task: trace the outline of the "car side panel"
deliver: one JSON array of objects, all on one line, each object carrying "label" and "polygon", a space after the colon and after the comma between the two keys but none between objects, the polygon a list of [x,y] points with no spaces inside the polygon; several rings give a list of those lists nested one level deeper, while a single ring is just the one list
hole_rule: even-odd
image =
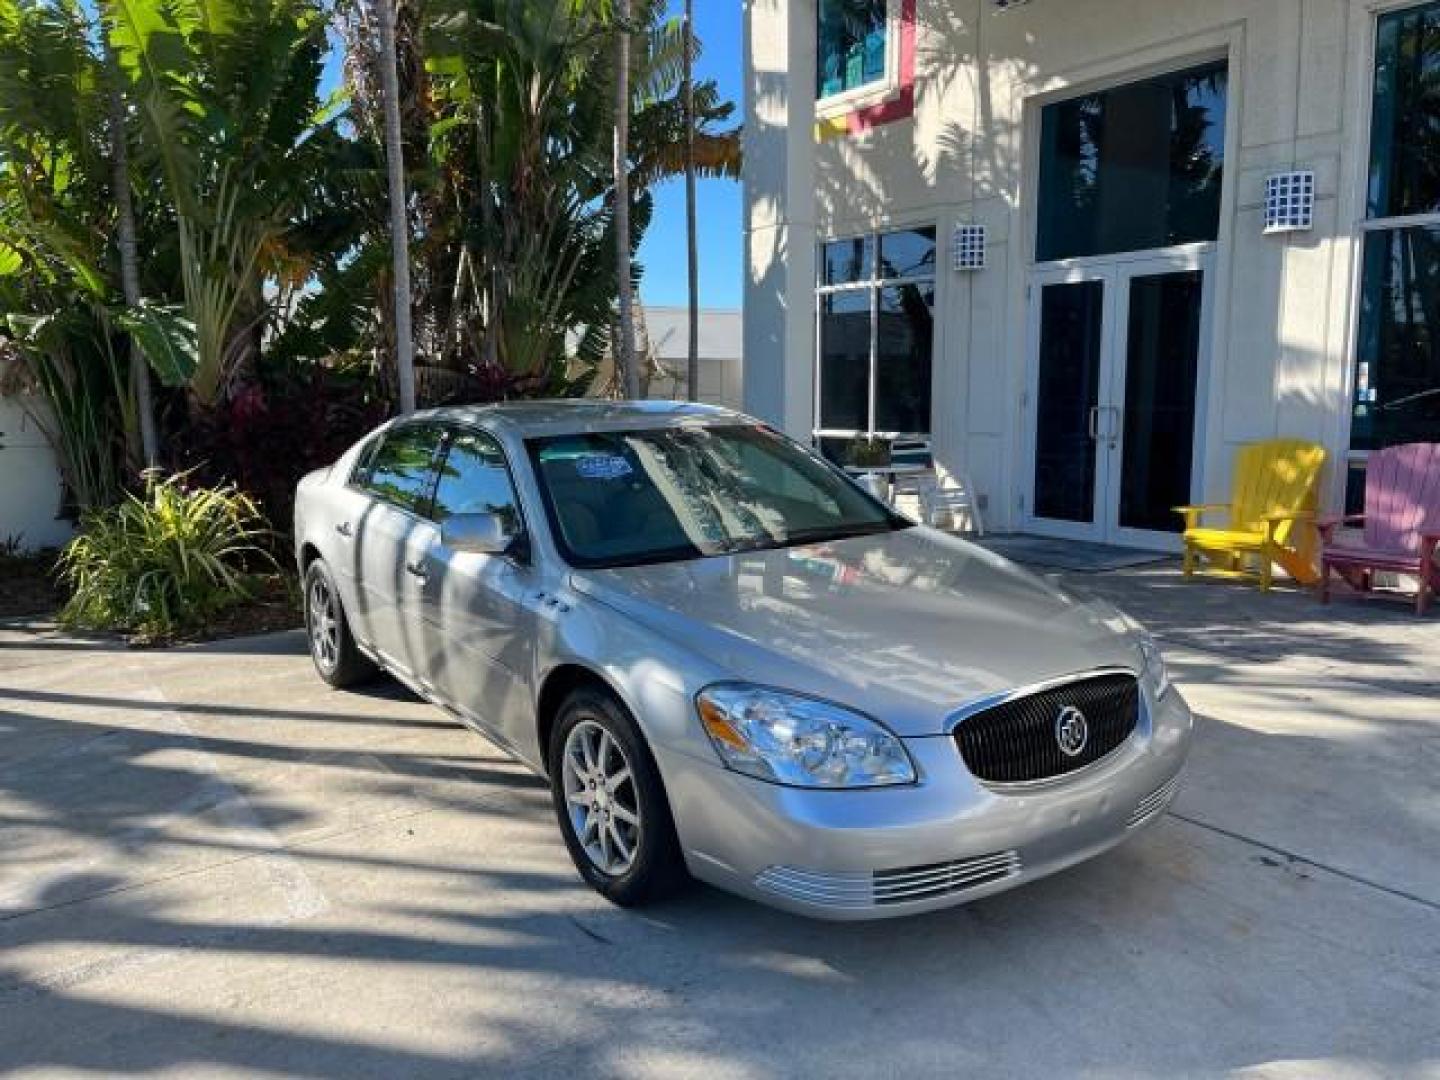
[{"label": "car side panel", "polygon": [[367,640],[386,665],[410,675],[412,679],[429,689],[424,670],[423,581],[407,568],[421,564],[426,551],[437,541],[438,529],[430,522],[378,500],[371,500],[355,532],[355,562],[358,567],[358,588]]},{"label": "car side panel", "polygon": [[447,702],[512,747],[520,747],[533,739],[534,720],[531,681],[535,652],[535,608],[549,599],[531,568],[506,557],[452,552],[442,546],[437,539],[423,555],[429,574],[422,587],[419,614],[422,637],[421,677]]}]

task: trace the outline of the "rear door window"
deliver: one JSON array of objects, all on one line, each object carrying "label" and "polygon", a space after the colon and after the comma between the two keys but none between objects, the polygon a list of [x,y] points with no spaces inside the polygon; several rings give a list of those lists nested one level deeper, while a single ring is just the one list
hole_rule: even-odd
[{"label": "rear door window", "polygon": [[387,434],[373,458],[365,485],[366,490],[386,502],[421,516],[428,516],[436,453],[442,438],[442,429],[436,425],[420,424],[403,427]]}]

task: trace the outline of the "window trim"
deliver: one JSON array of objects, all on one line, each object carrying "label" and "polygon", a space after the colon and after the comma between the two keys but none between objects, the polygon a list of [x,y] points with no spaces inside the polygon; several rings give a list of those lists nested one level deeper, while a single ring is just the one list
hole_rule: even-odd
[{"label": "window trim", "polygon": [[375,455],[389,429],[368,435],[362,442],[345,483],[346,487],[362,494],[369,494],[365,485]]},{"label": "window trim", "polygon": [[[934,291],[932,315],[939,305],[941,234],[938,222],[921,221],[908,223],[894,223],[864,231],[847,233],[820,240],[817,245],[817,255],[814,314],[815,338],[813,363],[812,440],[866,437],[872,439],[933,438],[934,420],[934,380],[938,324],[932,337],[930,356],[932,387],[928,430],[923,432],[876,431],[880,297],[884,288],[928,283]],[[839,293],[869,291],[869,366],[867,386],[867,430],[822,427],[823,297]],[[935,229],[936,268],[929,274],[911,274],[894,277],[881,277],[881,240],[884,235],[926,228]],[[869,276],[855,281],[828,285],[821,283],[824,270],[824,250],[827,245],[854,239],[869,239],[874,243]]]}]

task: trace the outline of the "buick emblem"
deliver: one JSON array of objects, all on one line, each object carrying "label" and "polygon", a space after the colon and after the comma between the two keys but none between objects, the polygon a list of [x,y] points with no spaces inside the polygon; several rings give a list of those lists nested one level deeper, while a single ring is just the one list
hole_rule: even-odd
[{"label": "buick emblem", "polygon": [[1067,705],[1058,714],[1055,725],[1055,737],[1060,750],[1068,757],[1077,757],[1084,751],[1088,740],[1088,723],[1082,711],[1073,705]]}]

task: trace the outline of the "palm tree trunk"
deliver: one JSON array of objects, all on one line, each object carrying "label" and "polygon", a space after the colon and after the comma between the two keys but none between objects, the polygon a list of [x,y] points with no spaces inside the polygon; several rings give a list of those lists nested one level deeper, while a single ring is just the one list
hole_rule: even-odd
[{"label": "palm tree trunk", "polygon": [[390,208],[394,299],[395,349],[400,413],[408,414],[416,408],[411,318],[411,289],[409,267],[407,199],[405,185],[396,48],[396,29],[395,0],[377,0],[380,41],[379,57]]},{"label": "palm tree trunk", "polygon": [[[122,291],[125,304],[131,308],[137,307],[141,299],[137,260],[136,226],[128,166],[128,150],[124,127],[124,106],[119,81],[120,76],[106,28],[102,27],[109,85],[109,135],[118,223],[118,238]],[[155,422],[148,360],[132,335],[130,346],[130,377],[139,427],[142,454],[145,468],[154,468],[158,462],[158,436]]]},{"label": "palm tree trunk", "polygon": [[687,396],[691,402],[699,399],[699,366],[698,347],[699,325],[697,214],[695,152],[695,116],[693,86],[693,51],[694,47],[693,0],[684,0],[683,89],[686,135],[685,168],[688,298]]},{"label": "palm tree trunk", "polygon": [[639,374],[635,353],[631,268],[630,201],[628,176],[630,93],[630,0],[616,0],[615,14],[618,25],[616,40],[616,90],[614,132],[614,176],[619,339],[615,346],[615,360],[626,397],[633,399],[640,397]]}]

